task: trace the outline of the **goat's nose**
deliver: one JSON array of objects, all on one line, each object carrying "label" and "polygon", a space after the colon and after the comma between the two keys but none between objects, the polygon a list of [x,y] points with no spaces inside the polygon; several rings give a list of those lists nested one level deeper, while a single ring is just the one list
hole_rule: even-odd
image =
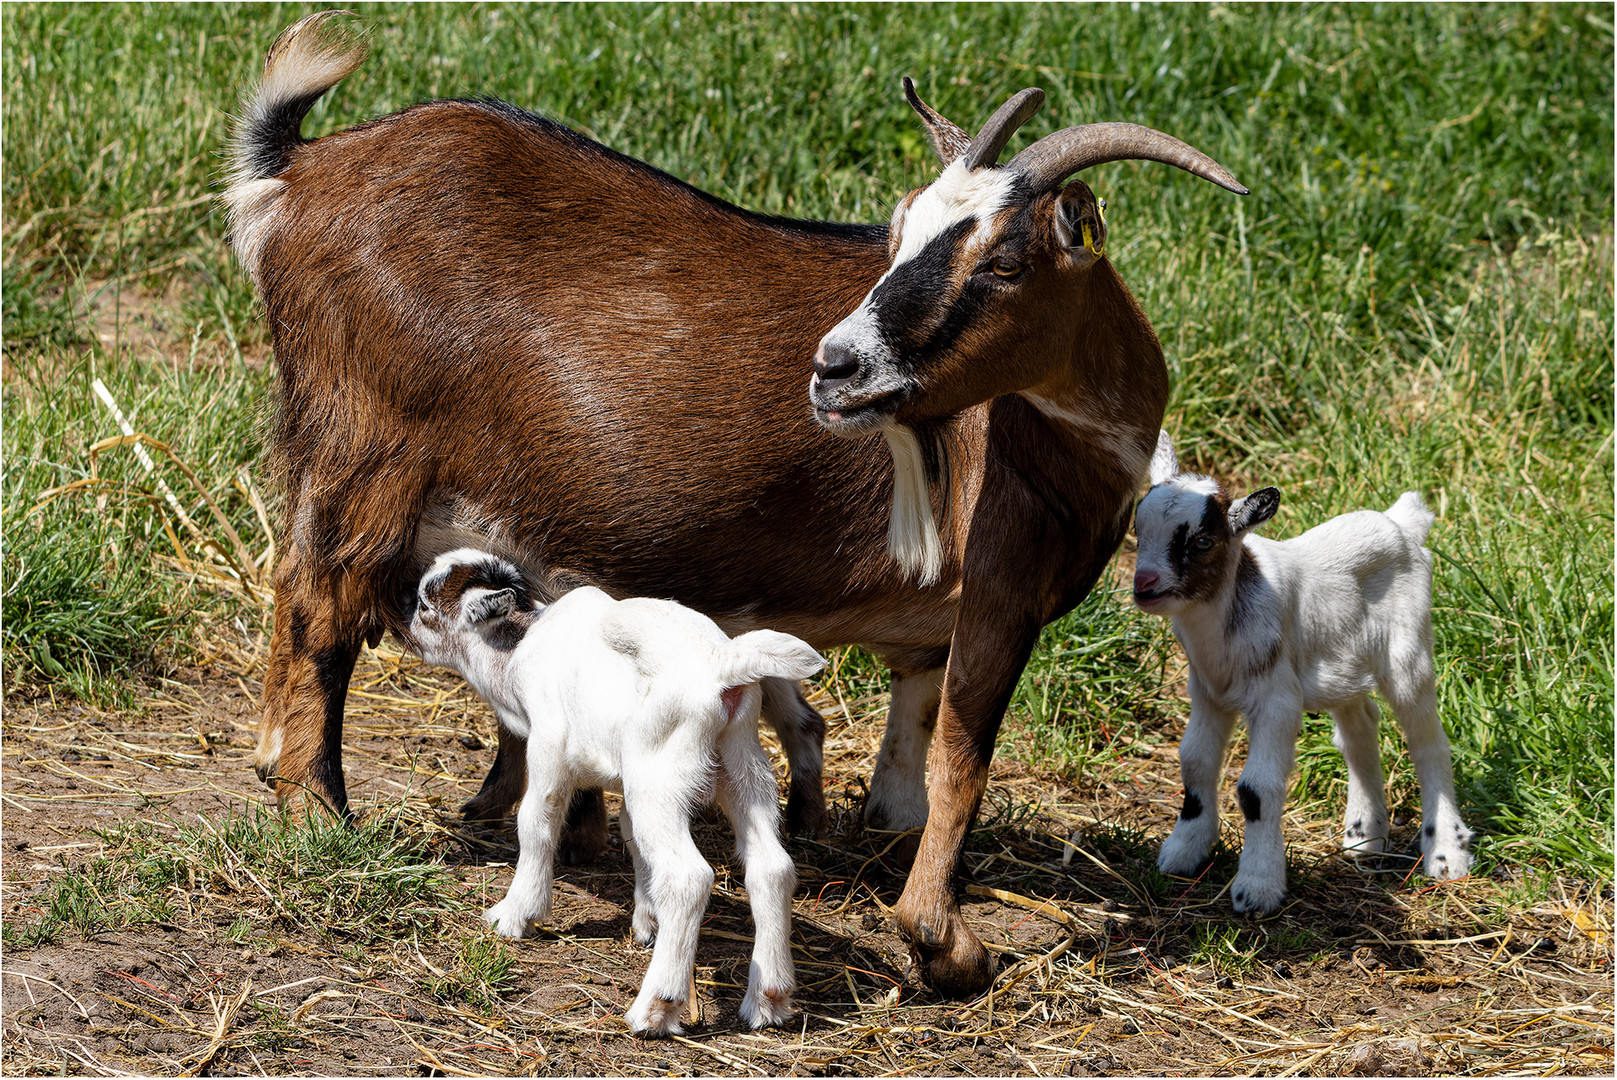
[{"label": "goat's nose", "polygon": [[1151,591],[1159,584],[1160,578],[1157,573],[1149,571],[1137,571],[1134,578],[1134,591],[1138,593]]},{"label": "goat's nose", "polygon": [[848,347],[834,342],[822,342],[814,358],[813,366],[817,378],[822,385],[845,381],[858,373],[860,366],[860,361],[856,353]]}]

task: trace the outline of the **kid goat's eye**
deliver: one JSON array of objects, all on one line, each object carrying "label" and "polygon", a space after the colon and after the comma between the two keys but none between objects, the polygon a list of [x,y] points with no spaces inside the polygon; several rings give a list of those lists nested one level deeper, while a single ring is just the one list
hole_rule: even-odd
[{"label": "kid goat's eye", "polygon": [[1203,553],[1212,549],[1215,545],[1215,541],[1213,537],[1206,535],[1200,535],[1192,543],[1192,549],[1199,553]]}]

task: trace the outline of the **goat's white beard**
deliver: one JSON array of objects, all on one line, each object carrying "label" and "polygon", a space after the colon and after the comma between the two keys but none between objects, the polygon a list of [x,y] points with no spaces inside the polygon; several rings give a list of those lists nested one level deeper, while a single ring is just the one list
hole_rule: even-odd
[{"label": "goat's white beard", "polygon": [[894,464],[894,488],[887,541],[889,551],[907,575],[917,575],[919,586],[929,586],[937,581],[941,567],[941,542],[932,510],[930,488],[928,483],[919,439],[912,429],[905,425],[895,424],[883,429]]}]

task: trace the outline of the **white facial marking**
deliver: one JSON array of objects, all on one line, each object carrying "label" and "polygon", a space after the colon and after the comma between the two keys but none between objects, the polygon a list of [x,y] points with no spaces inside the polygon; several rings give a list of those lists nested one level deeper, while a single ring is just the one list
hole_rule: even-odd
[{"label": "white facial marking", "polygon": [[832,341],[851,348],[872,362],[892,362],[892,354],[881,338],[872,298],[876,290],[899,267],[920,253],[933,239],[959,222],[974,217],[978,223],[969,246],[974,249],[988,240],[993,217],[1010,202],[1017,176],[1004,169],[982,169],[968,172],[959,159],[943,171],[937,180],[896,212],[892,227],[901,228],[900,244],[890,267],[856,310],[826,334],[824,341]]}]

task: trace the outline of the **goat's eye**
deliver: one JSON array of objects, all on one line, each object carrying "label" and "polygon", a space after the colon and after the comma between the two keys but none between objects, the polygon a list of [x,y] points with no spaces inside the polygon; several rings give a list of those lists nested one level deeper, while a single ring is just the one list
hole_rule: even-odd
[{"label": "goat's eye", "polygon": [[1205,534],[1197,537],[1192,543],[1192,550],[1198,553],[1204,553],[1211,550],[1215,545],[1215,541],[1213,537]]},{"label": "goat's eye", "polygon": [[988,268],[997,276],[1004,279],[1014,278],[1022,273],[1023,267],[1021,263],[1011,258],[1002,256],[992,259]]}]

